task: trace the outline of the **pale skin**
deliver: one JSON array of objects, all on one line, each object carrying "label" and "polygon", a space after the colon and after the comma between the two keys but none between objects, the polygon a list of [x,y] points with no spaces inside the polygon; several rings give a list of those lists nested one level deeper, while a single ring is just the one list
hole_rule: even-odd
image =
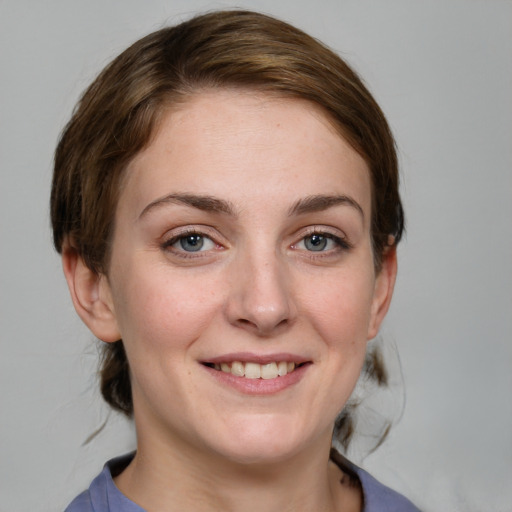
[{"label": "pale skin", "polygon": [[[365,160],[336,132],[318,108],[304,101],[264,96],[255,92],[223,90],[199,93],[165,115],[150,145],[135,157],[128,166],[116,211],[112,250],[107,276],[90,271],[68,242],[63,253],[64,270],[77,312],[95,335],[107,343],[123,338],[130,366],[138,448],[134,461],[114,480],[121,491],[148,511],[361,511],[360,488],[340,483],[343,473],[328,460],[333,423],[353,389],[363,363],[367,341],[375,336],[390,304],[396,273],[396,251],[387,250],[380,271],[376,273],[370,235],[371,181]],[[259,380],[228,374],[232,362],[278,363],[284,360],[297,364],[288,375]],[[220,361],[228,365],[227,372],[219,369]]]}]

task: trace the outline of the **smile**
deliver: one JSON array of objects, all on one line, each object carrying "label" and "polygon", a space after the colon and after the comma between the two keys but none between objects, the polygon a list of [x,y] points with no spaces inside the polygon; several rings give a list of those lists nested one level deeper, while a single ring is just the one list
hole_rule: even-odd
[{"label": "smile", "polygon": [[282,377],[294,371],[294,370],[301,365],[293,362],[279,361],[281,362],[272,362],[265,364],[261,364],[250,362],[234,361],[230,363],[206,363],[206,365],[216,370],[233,375],[237,377],[243,377],[249,379],[274,379],[278,377]]}]

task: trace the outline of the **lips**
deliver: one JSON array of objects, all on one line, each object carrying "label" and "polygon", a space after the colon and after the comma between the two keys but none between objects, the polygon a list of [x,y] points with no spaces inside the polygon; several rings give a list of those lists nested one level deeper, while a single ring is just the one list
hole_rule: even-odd
[{"label": "lips", "polygon": [[257,355],[246,353],[238,353],[216,357],[210,360],[203,361],[202,364],[221,373],[244,379],[258,380],[256,379],[268,380],[282,378],[293,373],[298,369],[311,362],[300,356],[285,353],[269,355]]},{"label": "lips", "polygon": [[310,359],[296,354],[284,353],[261,355],[257,355],[253,353],[243,352],[245,353],[233,353],[206,359],[199,361],[213,379],[225,389],[232,389],[244,395],[263,396],[270,396],[281,392],[299,383],[313,363]]}]

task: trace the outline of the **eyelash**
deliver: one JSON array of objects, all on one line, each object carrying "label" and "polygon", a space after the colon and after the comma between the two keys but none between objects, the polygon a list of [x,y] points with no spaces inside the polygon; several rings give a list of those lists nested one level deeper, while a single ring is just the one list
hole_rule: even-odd
[{"label": "eyelash", "polygon": [[[300,244],[305,244],[306,239],[316,236],[332,242],[337,246],[333,249],[316,251],[303,248],[303,252],[308,253],[308,257],[315,259],[328,257],[341,252],[348,251],[353,248],[352,244],[345,238],[321,229],[315,228],[302,235],[299,241],[291,245],[291,248],[295,250],[302,250],[297,247]],[[223,249],[222,245],[217,243],[213,238],[199,229],[191,228],[179,233],[164,241],[161,245],[162,250],[171,252],[178,257],[187,259],[204,257],[211,249],[201,251],[201,247],[196,251],[188,251],[175,248],[172,246],[188,237],[195,236],[200,237],[204,240],[209,240],[218,249]]]},{"label": "eyelash", "polygon": [[314,259],[327,257],[347,251],[353,248],[352,244],[344,237],[338,236],[328,231],[326,231],[320,228],[314,228],[304,234],[298,242],[292,245],[292,249],[297,249],[298,244],[305,244],[306,239],[317,236],[325,240],[332,241],[336,246],[334,249],[317,251],[305,249],[309,257]]},{"label": "eyelash", "polygon": [[205,253],[210,251],[187,251],[174,248],[173,245],[188,237],[195,236],[202,238],[204,240],[209,240],[215,247],[219,249],[223,248],[221,244],[219,244],[210,236],[198,229],[191,228],[179,233],[164,241],[161,245],[162,250],[171,252],[181,258],[196,258],[203,257]]}]

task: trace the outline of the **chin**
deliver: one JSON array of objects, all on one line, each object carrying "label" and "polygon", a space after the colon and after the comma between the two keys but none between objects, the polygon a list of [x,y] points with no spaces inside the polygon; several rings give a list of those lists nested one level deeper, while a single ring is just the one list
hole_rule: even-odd
[{"label": "chin", "polygon": [[[289,460],[306,449],[312,442],[310,433],[304,431],[289,422],[281,421],[274,421],[264,418],[257,420],[253,418],[249,421],[239,423],[230,429],[224,430],[224,435],[217,437],[217,452],[227,460],[244,465],[263,465],[274,464]],[[222,440],[222,446],[218,442]],[[330,443],[330,434],[328,436]],[[233,433],[230,435],[225,433]]]},{"label": "chin", "polygon": [[260,443],[244,444],[241,446],[233,446],[227,447],[220,453],[225,460],[244,466],[265,466],[278,464],[290,459],[300,451],[299,449],[290,447],[284,447],[280,442],[278,447],[268,441]]}]

